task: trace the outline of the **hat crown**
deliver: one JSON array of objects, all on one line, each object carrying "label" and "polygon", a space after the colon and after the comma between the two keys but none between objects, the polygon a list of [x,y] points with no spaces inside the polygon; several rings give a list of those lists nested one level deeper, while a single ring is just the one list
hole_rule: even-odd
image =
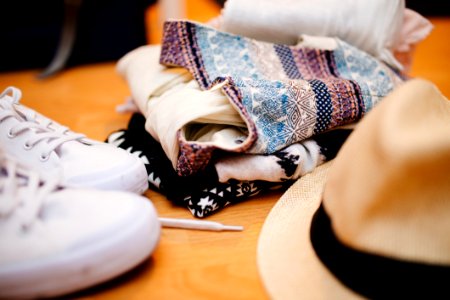
[{"label": "hat crown", "polygon": [[386,98],[368,114],[341,149],[330,171],[323,195],[324,206],[332,222],[333,229],[337,237],[345,244],[355,249],[398,259],[417,261],[436,264],[450,264],[450,103],[430,82],[416,79],[406,83]]}]

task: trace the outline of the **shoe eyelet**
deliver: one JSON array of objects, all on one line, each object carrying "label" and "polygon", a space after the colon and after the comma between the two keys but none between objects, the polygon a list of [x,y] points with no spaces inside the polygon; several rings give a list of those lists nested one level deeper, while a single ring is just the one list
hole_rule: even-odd
[{"label": "shoe eyelet", "polygon": [[43,161],[47,161],[48,160],[50,155],[49,154],[45,155],[47,154],[41,154],[40,156],[40,160]]},{"label": "shoe eyelet", "polygon": [[9,132],[8,130],[7,137],[10,138],[15,138],[16,136],[16,134],[15,136],[11,130]]},{"label": "shoe eyelet", "polygon": [[34,147],[27,142],[25,142],[25,145],[24,143],[23,147],[25,150],[29,150],[33,148]]}]

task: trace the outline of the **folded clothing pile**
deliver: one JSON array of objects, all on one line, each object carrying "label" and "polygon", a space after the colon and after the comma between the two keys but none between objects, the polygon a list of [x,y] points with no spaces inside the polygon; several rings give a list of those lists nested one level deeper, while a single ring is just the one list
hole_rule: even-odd
[{"label": "folded clothing pile", "polygon": [[[110,134],[108,141],[140,155],[146,164],[150,183],[174,202],[186,206],[196,217],[204,217],[230,204],[241,201],[263,191],[286,186],[324,162],[334,157],[351,130],[340,128],[357,122],[388,94],[408,78],[398,63],[364,50],[346,40],[345,34],[332,32],[302,32],[302,26],[298,27],[298,43],[292,45],[270,42],[222,31],[230,16],[226,9],[234,8],[232,0],[224,9],[219,29],[186,20],[166,21],[161,45],[149,45],[135,49],[118,61],[117,68],[130,87],[132,98],[140,114],[133,116],[127,129]],[[403,23],[404,1],[393,1],[389,6],[397,12],[379,20],[384,26]],[[358,40],[355,32],[348,40]],[[375,1],[380,6],[387,5],[384,1]],[[266,17],[269,26],[271,17]],[[240,1],[242,8],[248,7]],[[283,5],[292,1],[281,1]]]},{"label": "folded clothing pile", "polygon": [[161,146],[145,129],[145,117],[139,113],[133,113],[127,128],[111,133],[108,137],[107,142],[124,149],[137,156],[144,162],[148,175],[150,187],[162,193],[175,204],[187,207],[193,215],[200,218],[205,217],[229,205],[243,201],[262,192],[288,187],[297,179],[304,174],[310,172],[317,166],[335,157],[336,153],[353,129],[341,129],[322,134],[308,140],[290,146],[285,149],[270,155],[230,155],[225,153],[212,164],[208,165],[205,169],[189,176],[181,176],[176,173]]}]

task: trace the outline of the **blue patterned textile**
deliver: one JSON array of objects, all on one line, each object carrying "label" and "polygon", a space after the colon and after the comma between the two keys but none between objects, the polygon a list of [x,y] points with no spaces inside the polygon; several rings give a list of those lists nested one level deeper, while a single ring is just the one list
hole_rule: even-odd
[{"label": "blue patterned textile", "polygon": [[[245,121],[248,128],[248,136],[234,151],[250,153],[272,153],[292,144],[336,127],[357,121],[400,83],[403,79],[383,63],[364,52],[338,39],[332,38],[313,38],[305,36],[305,41],[293,46],[272,44],[222,32],[200,24],[186,21],[170,21],[165,23],[160,62],[167,66],[183,67],[190,71],[202,89],[208,89],[217,83],[226,81],[223,90]],[[177,170],[180,175],[192,174],[205,167],[211,158],[213,152],[217,147],[185,140],[183,136],[179,134],[180,153]]]}]

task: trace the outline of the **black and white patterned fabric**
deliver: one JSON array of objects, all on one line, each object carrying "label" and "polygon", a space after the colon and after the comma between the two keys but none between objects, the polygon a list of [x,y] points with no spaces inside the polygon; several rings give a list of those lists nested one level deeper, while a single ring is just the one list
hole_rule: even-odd
[{"label": "black and white patterned fabric", "polygon": [[[136,113],[131,116],[128,128],[111,133],[107,138],[107,142],[115,145],[141,158],[146,167],[150,186],[163,194],[174,203],[186,207],[196,217],[202,218],[220,210],[229,205],[244,201],[262,192],[277,189],[285,189],[299,177],[312,170],[318,165],[334,157],[351,130],[335,131],[319,136],[305,144],[292,145],[271,155],[231,156],[216,157],[216,164],[212,163],[203,170],[189,176],[181,176],[176,173],[161,146],[145,129],[145,119],[143,115]],[[308,157],[320,157],[320,159],[309,159]]]}]

